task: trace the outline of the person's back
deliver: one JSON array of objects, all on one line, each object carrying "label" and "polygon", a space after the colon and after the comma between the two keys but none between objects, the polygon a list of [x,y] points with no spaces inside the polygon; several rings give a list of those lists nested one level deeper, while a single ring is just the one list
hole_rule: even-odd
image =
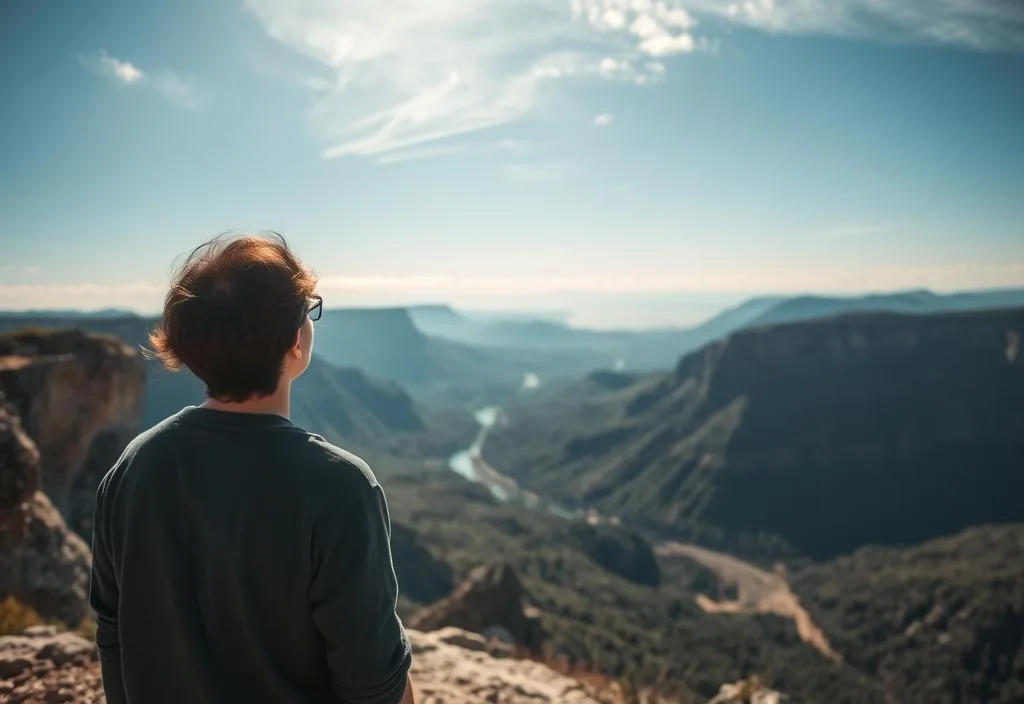
[{"label": "person's back", "polygon": [[[289,382],[306,368],[312,347],[312,327],[306,316],[313,280],[288,279],[289,268],[300,267],[279,241],[244,241],[207,248],[187,261],[153,341],[157,354],[170,364],[185,363],[207,382],[210,399],[201,407],[188,407],[135,439],[99,485],[94,526],[93,606],[96,610],[105,689],[109,702],[367,702],[389,704],[413,701],[408,679],[411,649],[396,613],[397,587],[389,547],[390,526],[383,491],[366,463],[295,426],[287,419]],[[256,256],[284,257],[284,267],[258,262],[255,276],[236,260]],[[252,334],[261,325],[268,349],[254,351]],[[179,300],[190,300],[202,317],[188,317]],[[275,326],[273,309],[281,303],[290,305]],[[256,362],[248,366],[239,358],[248,348]],[[274,350],[274,329],[284,327],[277,346]],[[268,278],[284,288],[268,292]],[[278,355],[280,364],[260,365]],[[231,261],[231,246],[240,250]]]}]

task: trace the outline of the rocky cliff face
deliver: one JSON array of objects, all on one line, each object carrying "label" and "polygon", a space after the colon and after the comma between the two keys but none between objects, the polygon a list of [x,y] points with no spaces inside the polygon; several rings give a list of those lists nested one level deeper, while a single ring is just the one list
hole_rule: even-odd
[{"label": "rocky cliff face", "polygon": [[115,339],[72,331],[46,333],[27,331],[0,336],[0,559],[0,593],[34,609],[41,617],[76,626],[88,613],[87,592],[91,553],[83,536],[90,535],[95,486],[138,428],[144,375],[138,354]]},{"label": "rocky cliff face", "polygon": [[597,401],[601,409],[549,417],[540,409],[527,408],[488,438],[486,459],[534,488],[690,538],[723,543],[734,549],[741,538],[775,540],[812,557],[828,557],[870,543],[912,542],[951,533],[978,523],[1024,520],[1024,478],[1019,460],[1024,453],[1024,310],[926,316],[861,315],[745,331],[690,355],[658,382]]},{"label": "rocky cliff face", "polygon": [[0,595],[13,597],[20,603],[30,607],[46,619],[56,619],[69,624],[78,624],[88,613],[87,588],[91,556],[88,546],[80,537],[68,529],[62,517],[42,492],[36,490],[39,472],[38,453],[33,442],[21,429],[19,419],[0,402],[0,486],[2,493],[0,508]]},{"label": "rocky cliff face", "polygon": [[55,620],[76,627],[89,614],[88,597],[88,584],[91,561],[91,552],[86,542],[67,526],[62,516],[42,492],[36,492],[30,500],[22,505],[0,532],[0,594],[12,596],[19,602],[30,607],[47,620]]},{"label": "rocky cliff face", "polygon": [[20,506],[32,497],[39,485],[39,454],[35,445],[25,432],[15,408],[6,403],[4,395],[0,391],[0,531],[6,526]]},{"label": "rocky cliff face", "polygon": [[72,503],[73,494],[79,491],[89,492],[139,426],[144,378],[144,370],[139,354],[116,339],[75,330],[51,332],[24,331],[0,336],[0,388],[19,413],[25,431],[35,442],[40,454],[41,486],[57,507],[66,513],[76,529],[83,527],[80,512]]}]

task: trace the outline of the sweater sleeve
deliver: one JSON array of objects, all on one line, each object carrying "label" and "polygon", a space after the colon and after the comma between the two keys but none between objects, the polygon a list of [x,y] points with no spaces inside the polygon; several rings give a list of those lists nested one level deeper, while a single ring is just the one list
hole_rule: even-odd
[{"label": "sweater sleeve", "polygon": [[328,663],[333,675],[333,691],[345,704],[397,704],[402,701],[411,662],[411,647],[397,612],[398,587],[390,549],[390,521],[384,493],[379,485],[374,485],[350,506],[321,516],[313,536],[313,578],[310,592],[313,622],[324,638]]},{"label": "sweater sleeve", "polygon": [[116,578],[116,573],[108,539],[109,527],[104,510],[104,503],[106,482],[101,482],[97,492],[94,514],[92,543],[93,557],[90,580],[90,604],[96,616],[97,626],[96,642],[100,655],[103,686],[108,704],[126,704],[127,700],[122,676],[121,653],[118,619],[119,590]]}]

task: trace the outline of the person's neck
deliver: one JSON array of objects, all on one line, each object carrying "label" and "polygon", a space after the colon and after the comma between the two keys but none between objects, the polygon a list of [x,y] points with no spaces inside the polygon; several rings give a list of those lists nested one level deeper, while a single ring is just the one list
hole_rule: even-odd
[{"label": "person's neck", "polygon": [[208,398],[201,406],[214,410],[239,413],[258,414],[275,414],[286,418],[290,418],[290,385],[282,384],[280,388],[273,394],[265,396],[254,396],[244,401],[238,402],[229,402]]}]

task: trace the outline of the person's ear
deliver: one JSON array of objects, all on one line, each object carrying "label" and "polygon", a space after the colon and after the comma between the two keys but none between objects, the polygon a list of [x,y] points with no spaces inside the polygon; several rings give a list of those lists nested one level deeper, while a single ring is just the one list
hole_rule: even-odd
[{"label": "person's ear", "polygon": [[292,347],[289,351],[294,357],[298,358],[302,357],[302,330],[301,326],[296,333],[296,337],[294,343]]}]

